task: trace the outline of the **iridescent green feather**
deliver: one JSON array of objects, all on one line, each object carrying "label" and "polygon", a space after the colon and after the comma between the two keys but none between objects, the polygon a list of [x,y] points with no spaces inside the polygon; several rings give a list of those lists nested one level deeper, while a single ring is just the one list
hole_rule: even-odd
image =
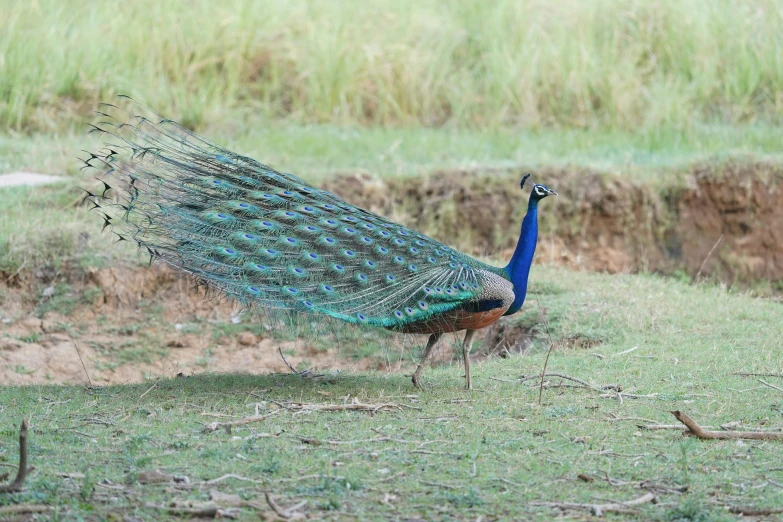
[{"label": "iridescent green feather", "polygon": [[112,202],[93,196],[123,237],[136,243],[155,258],[188,273],[218,291],[247,305],[331,316],[348,322],[395,329],[420,321],[437,320],[439,315],[476,301],[483,290],[476,270],[497,270],[421,234],[348,203],[333,194],[310,185],[291,174],[280,173],[252,159],[221,148],[169,120],[154,115],[145,117],[131,112],[123,116],[117,107],[108,106],[95,128],[119,140],[108,144],[109,152],[89,161],[122,196]]}]

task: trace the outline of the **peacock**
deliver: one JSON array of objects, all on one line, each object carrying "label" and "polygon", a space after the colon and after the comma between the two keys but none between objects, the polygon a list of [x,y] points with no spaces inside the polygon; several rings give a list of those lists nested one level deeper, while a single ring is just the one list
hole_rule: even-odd
[{"label": "peacock", "polygon": [[[219,294],[264,312],[278,311],[327,317],[353,324],[412,334],[430,334],[424,352],[412,378],[413,386],[421,388],[421,371],[443,333],[465,331],[462,349],[467,390],[472,388],[469,356],[474,332],[522,309],[538,236],[538,209],[540,201],[557,192],[541,184],[533,184],[516,249],[505,268],[488,265],[423,234],[351,204],[288,173],[282,173],[251,158],[223,149],[179,124],[129,100],[119,104],[101,104],[91,131],[109,138],[104,149],[88,155],[83,168],[95,169],[104,190],[87,191],[86,198],[119,240],[133,242],[153,260],[161,261]],[[520,188],[525,188],[529,173],[521,179]]]}]

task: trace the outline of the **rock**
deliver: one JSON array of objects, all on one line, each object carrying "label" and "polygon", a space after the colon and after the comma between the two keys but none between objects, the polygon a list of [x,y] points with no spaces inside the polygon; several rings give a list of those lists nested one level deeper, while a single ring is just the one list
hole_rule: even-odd
[{"label": "rock", "polygon": [[49,297],[53,296],[55,292],[55,288],[52,286],[48,286],[43,290],[42,295],[44,297]]},{"label": "rock", "polygon": [[161,472],[160,470],[151,470],[139,473],[138,478],[138,482],[142,484],[152,484],[161,483],[172,482],[174,479],[173,475]]},{"label": "rock", "polygon": [[239,344],[245,346],[251,346],[257,344],[258,340],[257,338],[253,333],[245,331],[240,334],[238,338]]}]

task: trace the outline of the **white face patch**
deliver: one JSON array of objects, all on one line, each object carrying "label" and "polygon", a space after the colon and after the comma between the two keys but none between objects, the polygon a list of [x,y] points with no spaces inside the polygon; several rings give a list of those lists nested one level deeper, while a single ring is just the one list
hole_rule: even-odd
[{"label": "white face patch", "polygon": [[539,186],[535,186],[534,189],[535,193],[539,196],[543,196],[546,194],[542,188],[542,187]]}]

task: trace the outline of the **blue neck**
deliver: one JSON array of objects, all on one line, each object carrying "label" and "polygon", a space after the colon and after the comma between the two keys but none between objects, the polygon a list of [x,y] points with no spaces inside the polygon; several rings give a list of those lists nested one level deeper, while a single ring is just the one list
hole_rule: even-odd
[{"label": "blue neck", "polygon": [[527,213],[523,220],[520,235],[514,254],[505,269],[514,287],[515,299],[505,315],[510,315],[521,309],[526,297],[529,273],[535,252],[538,235],[538,200],[530,199]]}]

